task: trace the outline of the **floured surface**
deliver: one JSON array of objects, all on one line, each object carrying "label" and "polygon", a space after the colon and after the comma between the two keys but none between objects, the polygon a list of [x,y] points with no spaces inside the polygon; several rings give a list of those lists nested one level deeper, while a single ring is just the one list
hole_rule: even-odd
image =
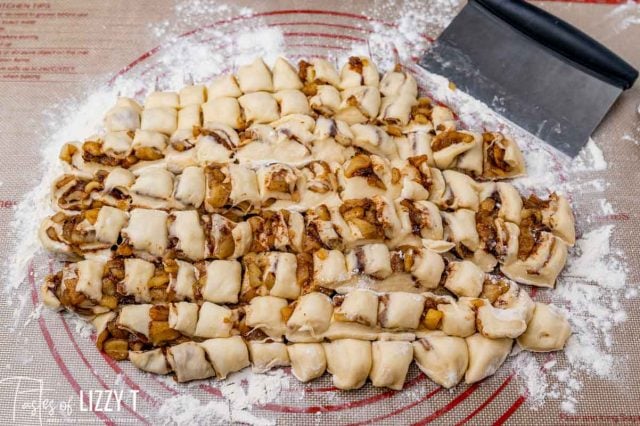
[{"label": "floured surface", "polygon": [[[257,377],[246,370],[227,381],[177,385],[171,379],[146,376],[125,363],[117,365],[98,353],[90,338],[90,328],[79,320],[42,310],[33,288],[49,270],[48,258],[37,250],[34,228],[47,210],[48,177],[56,175],[55,160],[39,166],[42,158],[54,159],[62,142],[90,135],[117,94],[142,98],[158,79],[159,89],[175,89],[190,77],[197,83],[260,54],[270,60],[283,53],[293,60],[315,54],[339,58],[368,50],[384,66],[393,62],[392,43],[405,64],[436,35],[458,9],[457,1],[438,0],[421,7],[411,2],[399,7],[383,3],[361,3],[341,12],[337,4],[322,4],[329,13],[292,11],[306,5],[283,3],[280,8],[289,12],[259,14],[265,11],[255,4],[229,7],[198,2],[174,6],[170,3],[90,7],[69,1],[62,11],[88,14],[87,18],[52,18],[40,32],[30,27],[8,27],[12,32],[37,33],[41,41],[23,43],[39,46],[90,47],[88,57],[33,59],[53,66],[65,61],[75,64],[76,74],[50,74],[44,82],[24,82],[12,77],[2,77],[4,116],[0,134],[5,165],[0,173],[2,206],[0,221],[8,264],[1,318],[3,325],[0,367],[3,395],[0,412],[24,424],[70,419],[84,423],[149,421],[155,423],[184,424],[233,421],[256,424],[377,421],[404,424],[425,419],[445,423],[466,419],[491,423],[510,413],[510,421],[521,424],[566,422],[603,423],[613,415],[630,422],[640,409],[637,400],[640,371],[634,361],[640,354],[633,338],[640,329],[636,288],[640,281],[640,254],[638,250],[638,194],[631,182],[638,179],[639,99],[637,87],[625,94],[583,153],[571,163],[536,141],[510,128],[526,155],[529,176],[516,182],[521,189],[544,193],[554,189],[570,195],[577,217],[579,241],[555,291],[537,290],[536,300],[555,303],[569,310],[575,332],[564,354],[537,356],[517,353],[495,376],[477,386],[458,386],[450,392],[438,388],[413,368],[401,393],[366,387],[355,393],[334,392],[327,376],[311,385],[299,385],[286,369]],[[595,35],[638,65],[626,40],[639,37],[636,5],[610,6],[554,3],[547,7]],[[434,97],[449,104],[471,128],[505,129],[492,112],[450,89],[446,82],[415,70],[424,89]],[[118,411],[97,414],[80,411],[79,393],[106,389],[123,390],[123,404]],[[19,377],[42,380],[42,402],[29,410],[38,399],[29,394],[14,395]],[[11,205],[40,182],[40,186],[31,192],[14,219]],[[47,32],[75,22],[74,32],[54,38]],[[103,25],[118,34],[113,43],[93,30]],[[598,26],[594,16],[603,15],[612,23],[610,32]],[[39,386],[39,382],[23,380],[23,386]],[[124,67],[151,50],[129,69]],[[12,219],[19,233],[9,232]],[[33,275],[21,280],[32,267]]]}]

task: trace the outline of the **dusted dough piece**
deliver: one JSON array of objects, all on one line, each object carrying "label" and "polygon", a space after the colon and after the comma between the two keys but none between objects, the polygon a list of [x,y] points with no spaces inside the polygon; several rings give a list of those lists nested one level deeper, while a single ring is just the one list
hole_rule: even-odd
[{"label": "dusted dough piece", "polygon": [[526,331],[522,335],[518,337],[518,343],[523,349],[535,352],[547,352],[561,350],[564,346],[571,333],[571,327],[565,315],[556,306],[536,302],[533,316],[529,322]]},{"label": "dusted dough piece", "polygon": [[430,379],[439,385],[448,389],[453,387],[458,384],[465,374],[469,362],[469,358],[467,346],[465,339],[458,337],[448,336],[444,333],[440,331],[433,331],[425,333],[419,340],[413,342],[414,355],[416,363],[420,370]]},{"label": "dusted dough piece", "polygon": [[500,133],[483,133],[483,177],[489,179],[498,179],[511,178],[523,175],[526,172],[524,159],[520,150],[514,141]]},{"label": "dusted dough piece", "polygon": [[462,244],[472,251],[478,250],[480,243],[479,236],[476,227],[475,211],[465,209],[460,209],[453,212],[442,212],[441,214],[446,224],[445,234],[452,242]]},{"label": "dusted dough piece", "polygon": [[[153,167],[148,169],[143,169],[138,176],[130,189],[132,196],[138,195],[141,197],[134,197],[133,204],[145,206],[147,204],[146,197],[155,198],[163,200],[168,200],[171,196],[173,192],[173,174],[165,168]],[[149,207],[153,207],[151,204]]]},{"label": "dusted dough piece", "polygon": [[[515,338],[524,333],[527,328],[527,322],[530,316],[531,310],[528,311],[518,306],[511,308],[497,308],[485,302],[483,305],[478,308],[476,321],[478,332],[484,336],[492,339],[503,338]],[[527,294],[523,290],[521,294]],[[529,306],[533,306],[532,300]]]},{"label": "dusted dough piece", "polygon": [[392,159],[398,155],[397,146],[394,140],[381,128],[372,124],[354,124],[350,127],[353,134],[353,139],[352,144],[374,154],[378,155],[385,158],[390,158]]},{"label": "dusted dough piece", "polygon": [[341,76],[340,87],[344,89],[361,86],[372,86],[377,87],[379,84],[379,74],[377,68],[370,58],[362,56],[361,57],[351,56],[341,70]]},{"label": "dusted dough piece", "polygon": [[517,189],[512,184],[505,182],[497,182],[496,185],[500,200],[500,204],[499,217],[507,221],[517,224],[519,224],[521,219],[521,212],[523,204],[522,199]]},{"label": "dusted dough piece", "polygon": [[200,308],[198,321],[194,335],[198,337],[208,338],[229,337],[234,324],[234,312],[228,308],[223,306],[220,306],[210,302],[204,302]]},{"label": "dusted dough piece", "polygon": [[[200,127],[202,123],[201,105],[190,105],[180,109],[178,112],[177,125],[177,130],[187,130],[183,133],[189,137],[193,135],[192,131],[194,127]],[[175,138],[176,133],[172,136]]]},{"label": "dusted dough piece", "polygon": [[[409,123],[412,107],[417,104],[416,98],[411,96],[397,96],[393,97],[383,97],[381,103],[380,112],[378,119],[388,124],[405,126]],[[480,157],[480,168],[482,163]]]},{"label": "dusted dough piece", "polygon": [[215,78],[208,87],[207,93],[209,100],[222,97],[229,97],[236,98],[242,95],[242,92],[238,86],[236,79],[233,75],[229,74],[225,74],[227,75],[222,75]]},{"label": "dusted dough piece", "polygon": [[503,363],[511,350],[513,340],[508,338],[496,339],[489,339],[478,333],[466,338],[469,354],[469,365],[465,377],[465,383],[470,384],[475,383],[485,378],[494,374]]},{"label": "dusted dough piece", "polygon": [[197,270],[193,264],[179,260],[175,260],[178,266],[178,270],[176,276],[171,278],[170,284],[170,288],[175,294],[175,300],[188,300],[195,301],[194,287],[197,281]]},{"label": "dusted dough piece", "polygon": [[279,107],[274,97],[269,93],[261,91],[243,95],[238,100],[244,112],[244,116],[247,123],[270,123],[280,118]]},{"label": "dusted dough piece", "polygon": [[311,111],[307,97],[299,90],[288,89],[284,90],[281,90],[275,93],[274,97],[278,103],[280,108],[280,114],[284,116],[292,114],[305,114],[310,115]]},{"label": "dusted dough piece", "polygon": [[248,341],[247,344],[251,358],[252,366],[252,371],[255,373],[264,373],[274,368],[281,367],[285,367],[290,365],[290,362],[287,347],[284,343],[274,342],[264,343],[262,342]]},{"label": "dusted dough piece", "polygon": [[108,156],[116,158],[125,158],[131,151],[133,140],[128,131],[122,131],[120,132],[110,132],[105,135],[103,143],[101,147],[102,151]]},{"label": "dusted dough piece", "polygon": [[316,94],[309,98],[309,104],[311,109],[317,113],[330,116],[334,114],[339,110],[342,100],[339,91],[334,86],[328,85],[318,85]]},{"label": "dusted dough piece", "polygon": [[173,108],[160,107],[162,108],[147,108],[142,111],[141,129],[163,133],[166,135],[171,135],[177,128],[177,110]]},{"label": "dusted dough piece", "polygon": [[104,263],[99,261],[91,260],[82,260],[76,264],[77,266],[77,281],[75,290],[85,295],[94,301],[99,302],[102,298],[102,282]]},{"label": "dusted dough piece", "polygon": [[313,292],[303,295],[298,299],[294,310],[287,323],[287,328],[290,333],[297,333],[301,332],[308,333],[312,336],[319,335],[328,329],[331,319],[333,308],[331,300],[327,295],[317,292]]},{"label": "dusted dough piece", "polygon": [[272,260],[271,264],[275,264],[275,281],[269,295],[292,300],[298,299],[301,289],[296,279],[297,264],[297,260],[295,255],[291,253],[285,253],[276,252],[268,254]]},{"label": "dusted dough piece", "polygon": [[225,125],[235,129],[240,129],[246,126],[243,119],[240,104],[235,97],[218,97],[212,98],[210,97],[207,103],[203,104],[202,107],[203,119],[205,123],[217,123]]},{"label": "dusted dough piece", "polygon": [[447,266],[447,277],[443,286],[459,297],[478,297],[482,291],[484,280],[484,272],[470,260],[450,262]]},{"label": "dusted dough piece", "polygon": [[377,195],[395,199],[400,195],[401,187],[397,169],[392,170],[388,161],[376,155],[357,154],[344,164],[344,170],[338,171],[338,178],[344,189],[340,192],[343,200],[362,198],[370,198]]},{"label": "dusted dough piece", "polygon": [[116,325],[133,333],[140,334],[148,338],[151,319],[150,314],[150,310],[153,305],[147,304],[138,304],[136,305],[126,305],[122,306],[117,319]]},{"label": "dusted dough piece", "polygon": [[189,210],[185,211],[173,211],[171,214],[172,221],[170,225],[170,234],[171,238],[176,240],[175,249],[180,253],[192,260],[202,260],[205,256],[205,238],[204,231],[200,223],[200,218],[197,210]]},{"label": "dusted dough piece", "polygon": [[205,284],[201,291],[203,299],[212,302],[221,304],[226,303],[234,304],[238,302],[238,295],[240,291],[241,281],[241,267],[240,262],[233,260],[215,260],[207,264],[206,280]]},{"label": "dusted dough piece", "polygon": [[116,103],[106,114],[104,120],[105,129],[109,132],[113,132],[135,130],[140,127],[140,116],[141,106],[134,100],[129,98],[119,97]]},{"label": "dusted dough piece", "polygon": [[437,134],[454,130],[456,129],[456,125],[455,118],[452,111],[447,107],[439,105],[433,105],[431,113],[431,119],[433,127]]},{"label": "dusted dough piece", "polygon": [[401,292],[394,292],[381,296],[379,305],[378,320],[381,327],[391,329],[403,329],[408,330],[417,329],[424,309],[425,297],[421,295],[417,294]]},{"label": "dusted dough piece", "polygon": [[200,346],[205,350],[208,359],[211,363],[218,379],[225,379],[229,373],[237,372],[250,365],[248,348],[246,344],[240,336],[234,336],[226,338],[220,338],[210,339],[200,343]]},{"label": "dusted dough piece", "polygon": [[204,349],[197,342],[186,342],[167,348],[167,358],[175,374],[178,382],[184,382],[209,378],[214,376],[215,372],[211,364],[207,361]]},{"label": "dusted dough piece", "polygon": [[156,374],[164,375],[169,373],[171,371],[167,362],[167,360],[161,348],[145,351],[129,351],[129,355],[128,358],[134,366],[144,371]]},{"label": "dusted dough piece", "polygon": [[542,210],[542,222],[551,229],[552,233],[565,242],[568,246],[574,246],[576,237],[575,234],[575,219],[570,205],[564,196],[552,193],[549,198],[548,207]]},{"label": "dusted dough piece", "polygon": [[395,390],[402,390],[410,364],[413,359],[413,349],[410,342],[400,341],[377,341],[372,343],[372,368],[369,376],[374,387],[386,387]]},{"label": "dusted dough piece", "polygon": [[288,303],[286,299],[270,296],[259,296],[251,299],[250,303],[245,309],[246,314],[245,321],[247,326],[254,329],[259,329],[268,336],[274,338],[280,338],[285,334],[286,330],[285,322],[282,316],[282,312],[283,308],[287,307]]},{"label": "dusted dough piece", "polygon": [[349,275],[346,268],[346,260],[342,252],[337,250],[328,250],[322,249],[314,253],[313,258],[313,279],[316,284],[323,287],[332,287],[349,278]]},{"label": "dusted dough piece", "polygon": [[164,255],[168,245],[168,236],[167,223],[168,215],[165,211],[144,209],[139,208],[131,211],[129,223],[127,227],[122,230],[123,236],[129,239],[134,249],[147,252],[154,256],[160,257]]},{"label": "dusted dough piece", "polygon": [[194,105],[199,105],[205,103],[206,99],[206,90],[204,85],[190,85],[182,88],[179,93],[180,107],[184,107]]},{"label": "dusted dough piece", "polygon": [[415,99],[418,95],[418,89],[416,80],[411,74],[399,69],[394,69],[385,73],[380,83],[380,91],[384,97],[404,96]]},{"label": "dusted dough piece", "polygon": [[354,322],[368,326],[375,326],[377,322],[378,312],[378,295],[372,291],[364,289],[355,289],[342,296],[336,296],[336,298],[341,298],[341,304],[335,308],[334,319],[338,321]]},{"label": "dusted dough piece", "polygon": [[404,234],[413,235],[418,239],[443,240],[444,236],[444,231],[440,212],[436,205],[426,200],[414,201],[407,199],[397,199],[395,205]]},{"label": "dusted dough piece", "polygon": [[231,191],[229,198],[233,205],[237,205],[245,201],[247,201],[255,205],[259,205],[260,196],[258,189],[257,178],[255,172],[246,166],[233,164],[229,164],[228,168],[229,176],[231,183]]},{"label": "dusted dough piece", "polygon": [[413,263],[411,266],[410,272],[417,280],[420,285],[426,289],[433,289],[438,287],[443,273],[445,269],[445,264],[442,256],[429,248],[424,247],[418,250],[413,250]]},{"label": "dusted dough piece", "polygon": [[344,90],[341,94],[342,101],[339,109],[335,116],[336,119],[341,120],[351,125],[370,121],[378,116],[381,103],[380,92],[376,87],[364,86],[360,86]]},{"label": "dusted dough piece", "polygon": [[[132,147],[140,159],[147,160],[152,160],[161,158],[167,146],[168,137],[162,133],[151,131],[137,129],[132,142]],[[143,151],[148,151],[149,147],[152,150],[152,154],[143,154]],[[150,158],[146,157],[150,155]]]},{"label": "dusted dough piece", "polygon": [[279,57],[276,61],[272,70],[273,90],[277,91],[291,89],[295,89],[297,90],[302,89],[303,85],[298,75],[297,71],[285,58]]},{"label": "dusted dough piece", "polygon": [[300,69],[299,74],[305,83],[325,83],[333,86],[338,87],[340,83],[340,77],[334,65],[322,58],[313,58],[310,63],[305,61],[300,61],[299,66]]},{"label": "dusted dough piece", "polygon": [[243,93],[247,93],[261,91],[273,92],[273,87],[271,71],[269,69],[261,58],[257,58],[250,64],[238,67],[237,78],[240,89]]},{"label": "dusted dough piece", "polygon": [[471,177],[462,173],[451,170],[444,170],[442,173],[446,183],[452,195],[452,199],[449,204],[450,208],[455,210],[460,209],[469,209],[474,211],[478,211],[479,205],[478,185]]},{"label": "dusted dough piece", "polygon": [[268,166],[260,167],[256,172],[261,198],[263,202],[278,200],[292,200],[296,194],[296,184],[298,180],[298,173],[296,169],[284,164],[273,164]]},{"label": "dusted dough piece", "polygon": [[111,244],[116,244],[122,228],[127,224],[128,218],[128,214],[120,209],[108,206],[103,206],[98,213],[98,216],[95,225],[96,240],[100,242]]},{"label": "dusted dough piece", "polygon": [[145,301],[150,301],[149,287],[148,283],[155,273],[155,266],[150,262],[141,259],[129,258],[124,260],[125,275],[123,283],[124,295],[134,295],[136,302]]},{"label": "dusted dough piece", "polygon": [[346,256],[347,268],[350,273],[358,275],[362,273],[378,279],[383,279],[387,277],[392,273],[389,249],[385,244],[381,243],[369,244],[357,247],[351,250]]},{"label": "dusted dough piece", "polygon": [[160,92],[156,91],[150,93],[147,97],[144,105],[145,109],[154,108],[174,108],[174,109],[179,107],[179,95],[174,92]]},{"label": "dusted dough piece", "polygon": [[335,387],[345,390],[358,389],[364,385],[372,367],[372,355],[371,342],[351,339],[342,339],[327,343],[323,343],[327,361],[327,369],[333,376],[333,383]]},{"label": "dusted dough piece", "polygon": [[539,239],[536,243],[535,251],[528,257],[524,260],[518,259],[514,262],[510,264],[501,266],[501,272],[508,277],[520,283],[543,287],[548,287],[553,288],[557,277],[566,263],[567,255],[567,247],[565,243],[557,237],[550,233],[546,232],[542,232]]},{"label": "dusted dough piece", "polygon": [[456,302],[437,305],[437,309],[443,313],[441,326],[441,330],[448,335],[460,337],[468,337],[476,332],[476,316],[474,303],[480,299],[462,297]]},{"label": "dusted dough piece", "polygon": [[198,318],[199,307],[196,303],[182,302],[178,302],[169,304],[169,312],[168,323],[171,328],[187,336],[192,336],[195,334]]},{"label": "dusted dough piece", "polygon": [[184,169],[181,174],[176,177],[176,182],[174,196],[177,201],[186,205],[198,208],[203,203],[205,194],[205,176],[204,171],[201,167],[191,166]]},{"label": "dusted dough piece", "polygon": [[[466,131],[449,130],[438,134],[431,140],[431,147],[433,154],[436,167],[440,169],[448,169],[453,167],[460,156],[464,153],[476,147],[478,143],[482,141],[481,135]],[[434,122],[434,127],[437,127]]]},{"label": "dusted dough piece", "polygon": [[291,364],[293,374],[300,382],[307,382],[322,376],[326,369],[326,358],[323,346],[319,343],[296,343],[287,345],[288,354]]}]

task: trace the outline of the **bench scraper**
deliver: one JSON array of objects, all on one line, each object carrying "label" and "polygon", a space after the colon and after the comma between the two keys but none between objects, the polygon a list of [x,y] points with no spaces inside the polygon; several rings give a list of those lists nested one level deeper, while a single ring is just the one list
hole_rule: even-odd
[{"label": "bench scraper", "polygon": [[638,76],[638,71],[612,52],[574,27],[535,6],[519,0],[470,0],[418,63],[429,71],[446,77],[463,91],[484,102],[499,113],[571,157],[576,156],[622,91],[631,87]]}]

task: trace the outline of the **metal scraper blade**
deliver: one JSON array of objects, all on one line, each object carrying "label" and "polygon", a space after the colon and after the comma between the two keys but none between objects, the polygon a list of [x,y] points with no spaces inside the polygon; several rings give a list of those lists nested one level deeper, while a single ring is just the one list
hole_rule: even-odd
[{"label": "metal scraper blade", "polygon": [[535,41],[476,4],[470,1],[444,31],[419,63],[429,71],[446,77],[460,89],[485,103],[497,112],[561,151],[573,157],[580,151],[619,95],[622,89],[593,76],[581,67]]}]

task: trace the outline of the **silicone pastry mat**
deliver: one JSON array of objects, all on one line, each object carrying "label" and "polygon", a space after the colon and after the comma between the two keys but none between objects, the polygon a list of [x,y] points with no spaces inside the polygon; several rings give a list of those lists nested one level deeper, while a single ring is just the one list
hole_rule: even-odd
[{"label": "silicone pastry mat", "polygon": [[[0,183],[0,245],[3,255],[9,256],[17,242],[10,230],[14,206],[41,178],[39,145],[56,117],[43,115],[43,110],[54,111],[56,104],[71,98],[82,99],[91,83],[109,81],[117,75],[153,69],[155,56],[167,47],[161,35],[152,36],[149,26],[178,28],[185,38],[199,31],[176,18],[174,5],[171,1],[107,2],[73,0],[57,2],[0,2]],[[128,363],[117,363],[97,352],[91,338],[74,330],[75,323],[67,318],[45,310],[30,316],[40,297],[36,289],[51,263],[41,254],[30,265],[30,277],[21,284],[22,301],[3,293],[0,323],[0,422],[10,424],[76,423],[81,424],[146,424],[162,422],[162,403],[181,394],[190,395],[205,403],[223,403],[218,381],[181,387],[140,372]],[[292,381],[288,388],[279,389],[277,398],[251,408],[251,414],[260,420],[284,424],[333,424],[374,422],[386,424],[437,423],[583,424],[640,423],[640,344],[640,301],[621,299],[628,319],[612,332],[612,354],[618,359],[616,380],[585,379],[574,394],[579,400],[576,413],[562,412],[559,400],[549,399],[535,411],[527,405],[527,396],[506,366],[489,379],[472,386],[460,385],[450,391],[440,389],[413,366],[401,393],[367,386],[355,392],[335,392],[328,376],[306,385]],[[640,286],[640,256],[639,173],[640,147],[633,140],[638,139],[640,91],[638,84],[623,95],[594,136],[608,163],[607,170],[585,173],[580,177],[607,181],[606,196],[613,213],[589,217],[601,224],[614,224],[613,246],[624,254],[627,264],[627,286]],[[368,26],[395,21],[400,7],[386,7],[382,17],[377,2],[316,1],[240,2],[253,13],[219,23],[221,30],[241,33],[246,23],[258,18],[268,25],[282,28],[287,46],[294,56],[325,55],[358,40],[365,42]],[[640,64],[640,11],[618,26],[606,19],[620,2],[614,1],[544,2],[540,5],[596,37],[639,68]],[[85,411],[89,396],[109,389],[125,390],[123,404],[118,411],[112,401],[110,411]],[[586,193],[574,202],[579,221],[596,208],[598,195]],[[437,23],[425,30],[426,37],[436,37],[441,29]],[[130,390],[137,391],[134,404]]]}]

